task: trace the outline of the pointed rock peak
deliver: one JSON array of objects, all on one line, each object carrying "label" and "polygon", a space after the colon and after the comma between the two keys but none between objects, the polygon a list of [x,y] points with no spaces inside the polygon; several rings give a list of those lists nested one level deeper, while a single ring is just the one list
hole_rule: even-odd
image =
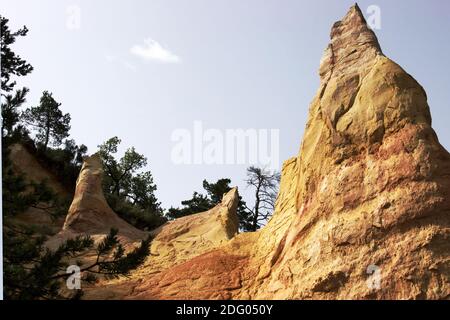
[{"label": "pointed rock peak", "polygon": [[356,3],[349,10],[343,19],[335,23],[331,30],[330,36],[331,40],[322,58],[319,72],[322,80],[328,80],[332,73],[338,74],[344,71],[349,67],[356,65],[359,66],[373,59],[376,55],[383,54],[375,34],[368,26],[362,12]]},{"label": "pointed rock peak", "polygon": [[238,200],[239,196],[237,187],[234,187],[226,193],[223,196],[221,204],[227,206],[234,205]]},{"label": "pointed rock peak", "polygon": [[351,19],[357,23],[361,24],[362,25],[366,25],[366,21],[362,12],[360,8],[356,2],[349,10],[346,15],[342,20],[342,21],[346,21],[346,19]]},{"label": "pointed rock peak", "polygon": [[63,227],[63,231],[71,231],[77,233],[93,234],[108,233],[111,228],[117,228],[120,234],[125,235],[130,239],[137,238],[142,239],[147,233],[137,229],[120,218],[109,206],[103,193],[102,183],[103,173],[102,161],[98,153],[95,154],[84,158],[84,161],[78,177],[74,197],[70,207]]},{"label": "pointed rock peak", "polygon": [[[356,5],[352,6],[342,20],[335,23],[332,28],[330,37],[331,36],[332,41],[336,37],[341,36],[343,32],[350,32],[359,33],[370,32],[377,44],[378,42],[375,35],[371,30],[366,21],[362,12],[357,4]],[[353,38],[349,38],[348,40]]]}]

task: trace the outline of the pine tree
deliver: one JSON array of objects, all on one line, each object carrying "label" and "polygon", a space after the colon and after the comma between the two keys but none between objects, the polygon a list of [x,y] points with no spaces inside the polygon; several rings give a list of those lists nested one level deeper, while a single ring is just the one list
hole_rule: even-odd
[{"label": "pine tree", "polygon": [[71,117],[69,113],[63,114],[60,109],[61,103],[56,102],[51,93],[44,91],[40,101],[40,106],[29,108],[24,112],[23,117],[26,123],[34,128],[37,132],[36,138],[43,144],[45,150],[52,139],[54,146],[59,146],[62,142],[63,139],[69,136],[70,124]]},{"label": "pine tree", "polygon": [[1,79],[2,99],[1,109],[3,118],[2,131],[2,168],[3,225],[4,235],[3,239],[4,293],[6,299],[32,299],[79,298],[83,292],[79,290],[68,296],[63,293],[63,284],[71,274],[67,273],[67,265],[79,255],[95,249],[97,256],[95,262],[88,265],[79,264],[86,281],[95,281],[94,273],[109,277],[124,275],[141,264],[149,253],[150,238],[143,240],[138,247],[126,254],[117,237],[118,231],[113,229],[96,247],[90,236],[81,236],[64,241],[54,252],[45,247],[46,236],[36,232],[35,227],[17,223],[14,217],[31,207],[42,209],[54,217],[67,212],[66,203],[59,200],[55,193],[48,187],[45,181],[40,183],[29,181],[24,175],[16,173],[12,168],[9,152],[11,144],[18,142],[31,149],[38,159],[57,168],[62,174],[69,175],[76,171],[86,150],[85,146],[77,146],[73,140],[66,140],[64,149],[46,149],[51,139],[54,145],[60,145],[63,139],[68,136],[70,115],[63,115],[59,108],[60,104],[55,101],[50,93],[44,92],[40,106],[28,110],[24,117],[39,130],[37,137],[45,147],[45,152],[38,152],[33,141],[29,138],[27,129],[19,123],[20,115],[18,108],[24,104],[28,88],[23,88],[12,94],[16,84],[13,77],[25,76],[33,70],[32,66],[13,52],[10,47],[19,36],[25,36],[29,30],[25,27],[15,32],[9,30],[6,18],[0,16],[1,32]]},{"label": "pine tree", "polygon": [[153,229],[160,226],[168,220],[162,216],[163,211],[155,195],[157,188],[150,171],[141,171],[147,164],[147,158],[136,151],[134,147],[127,149],[122,157],[116,158],[117,151],[121,141],[118,137],[114,137],[99,145],[99,153],[102,159],[105,175],[103,182],[103,187],[106,198],[112,209],[122,218],[131,224],[141,229]]},{"label": "pine tree", "polygon": [[22,37],[27,35],[28,31],[27,27],[25,26],[15,32],[10,32],[8,25],[9,20],[1,15],[0,18],[1,44],[1,89],[5,92],[9,92],[13,90],[16,82],[11,80],[11,76],[25,76],[33,70],[33,67],[14,52],[12,51],[10,46],[15,43],[17,37]]},{"label": "pine tree", "polygon": [[63,293],[64,285],[71,274],[67,272],[67,268],[75,258],[89,251],[95,250],[97,254],[95,261],[87,265],[83,265],[79,261],[80,272],[86,282],[90,283],[95,282],[99,274],[108,277],[117,277],[123,275],[128,275],[130,271],[141,265],[149,254],[150,237],[142,241],[140,245],[127,254],[117,238],[118,230],[113,228],[96,247],[91,236],[80,236],[64,241],[56,250],[52,251],[44,247],[45,237],[41,236],[36,236],[28,229],[18,229],[10,225],[6,230],[5,245],[9,249],[5,251],[4,262],[5,267],[4,274],[4,290],[6,299],[20,300],[27,299],[69,299],[80,298],[82,294],[82,288],[69,295]]},{"label": "pine tree", "polygon": [[20,116],[19,108],[22,106],[26,99],[26,95],[29,90],[25,87],[16,91],[14,94],[10,94],[14,89],[16,82],[12,77],[18,77],[25,76],[34,70],[32,66],[14,52],[11,47],[16,41],[18,37],[23,37],[27,35],[28,31],[26,26],[14,32],[11,32],[8,26],[9,20],[2,16],[0,16],[0,25],[1,69],[1,88],[3,101],[1,105],[1,111],[3,120],[2,127],[2,137],[11,133],[15,125],[18,123]]},{"label": "pine tree", "polygon": [[197,192],[194,192],[191,199],[181,201],[182,208],[175,208],[171,207],[166,214],[167,218],[174,219],[189,215],[206,211],[210,209],[215,206],[208,197],[204,195]]}]

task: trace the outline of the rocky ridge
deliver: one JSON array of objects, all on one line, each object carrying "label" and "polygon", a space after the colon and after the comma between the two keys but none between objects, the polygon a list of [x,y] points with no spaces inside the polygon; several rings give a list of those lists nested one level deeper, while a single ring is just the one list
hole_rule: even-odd
[{"label": "rocky ridge", "polygon": [[[226,243],[238,233],[238,221],[236,212],[239,197],[236,187],[223,196],[222,202],[215,207],[205,212],[196,214],[170,221],[159,228],[150,232],[140,231],[117,216],[109,206],[102,191],[102,183],[103,171],[100,157],[96,154],[85,158],[77,182],[74,198],[70,207],[63,226],[59,233],[52,237],[46,242],[46,246],[51,249],[57,248],[63,241],[81,235],[89,235],[96,241],[102,240],[109,232],[111,228],[119,229],[118,238],[126,249],[139,245],[140,241],[149,235],[153,236],[150,250],[151,254],[141,268],[135,271],[130,277],[113,280],[101,280],[96,286],[86,286],[85,291],[85,299],[108,299],[120,298],[131,293],[142,280],[173,266],[209,251]],[[94,249],[80,257],[83,263],[88,263],[97,257]]]},{"label": "rocky ridge", "polygon": [[[374,32],[369,29],[359,8],[355,4],[342,20],[333,25],[328,46],[320,63],[320,86],[309,108],[309,115],[299,155],[286,161],[283,166],[281,184],[274,215],[267,225],[258,232],[237,234],[237,192],[234,188],[218,206],[207,212],[176,220],[153,232],[152,254],[143,265],[128,278],[106,281],[86,290],[86,299],[360,299],[449,299],[450,292],[450,155],[440,144],[431,124],[430,112],[425,91],[412,76],[383,54]],[[81,172],[74,201],[62,231],[105,233],[106,227],[117,226],[131,242],[145,234],[122,223],[106,204],[100,188],[101,166],[91,158]]]},{"label": "rocky ridge", "polygon": [[331,41],[320,63],[320,87],[310,106],[308,120],[299,155],[284,164],[280,191],[275,212],[268,225],[258,232],[238,235],[225,245],[179,265],[166,269],[154,277],[143,278],[142,282],[128,298],[163,299],[174,298],[209,299],[213,298],[244,299],[444,299],[450,296],[449,273],[450,155],[440,144],[431,126],[431,119],[425,91],[409,74],[383,54],[373,31],[369,29],[359,8],[355,4],[342,20],[334,24],[330,35]]}]

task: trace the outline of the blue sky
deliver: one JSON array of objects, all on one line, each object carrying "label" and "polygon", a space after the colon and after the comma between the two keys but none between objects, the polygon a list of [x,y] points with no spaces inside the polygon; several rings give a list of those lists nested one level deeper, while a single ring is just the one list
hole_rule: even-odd
[{"label": "blue sky", "polygon": [[[49,90],[72,117],[71,135],[77,142],[86,144],[92,153],[103,140],[116,135],[122,139],[123,148],[133,146],[148,157],[150,169],[158,186],[157,194],[164,207],[176,206],[182,200],[190,197],[194,190],[200,190],[204,177],[210,181],[229,176],[245,197],[251,197],[244,187],[245,165],[176,165],[171,162],[172,134],[178,127],[192,130],[194,121],[201,120],[205,127],[223,130],[230,128],[280,129],[280,162],[297,154],[305,125],[309,105],[319,85],[318,68],[323,51],[327,47],[331,25],[345,15],[353,1],[304,1],[204,0],[122,1],[0,0],[0,12],[9,19],[13,29],[25,24],[30,30],[29,35],[17,43],[15,49],[34,66],[35,71],[18,83],[31,89],[27,105],[36,105],[43,90]],[[371,5],[377,5],[381,11],[381,30],[375,30],[384,53],[399,64],[422,84],[427,92],[433,118],[433,125],[443,145],[449,150],[450,144],[449,112],[450,90],[450,1],[435,0],[431,1],[358,1],[363,13]],[[74,8],[80,10],[79,28],[69,28]]]}]

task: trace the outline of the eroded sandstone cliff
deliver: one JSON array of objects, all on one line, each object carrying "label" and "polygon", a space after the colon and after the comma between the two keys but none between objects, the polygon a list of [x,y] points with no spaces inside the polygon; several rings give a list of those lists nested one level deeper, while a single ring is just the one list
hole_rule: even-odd
[{"label": "eroded sandstone cliff", "polygon": [[401,299],[418,298],[437,299],[449,297],[450,247],[449,237],[450,207],[450,155],[440,144],[431,126],[431,119],[426,94],[422,87],[398,65],[383,55],[374,33],[368,28],[359,8],[355,5],[341,21],[334,24],[331,33],[331,42],[326,50],[320,66],[321,85],[311,105],[309,118],[297,162],[298,169],[295,199],[297,214],[275,251],[273,265],[268,276],[255,285],[257,289],[253,296],[259,298],[306,298],[341,299],[368,298]]},{"label": "eroded sandstone cliff", "polygon": [[102,188],[102,182],[103,172],[101,159],[96,153],[92,156],[85,158],[76,185],[75,194],[61,231],[47,241],[46,245],[50,248],[55,248],[65,240],[72,238],[78,235],[88,235],[92,236],[94,240],[98,241],[108,234],[111,228],[119,229],[118,236],[122,243],[131,245],[135,242],[146,238],[147,233],[132,226],[117,216],[109,206],[104,196]]},{"label": "eroded sandstone cliff", "polygon": [[383,54],[373,31],[369,29],[359,8],[355,4],[342,20],[334,24],[331,33],[331,41],[320,63],[320,87],[310,106],[309,116],[299,155],[284,164],[281,188],[274,215],[266,227],[255,233],[240,234],[225,245],[200,256],[166,269],[151,277],[143,277],[141,282],[127,298],[164,299],[178,298],[207,299],[213,298],[248,299],[449,299],[450,247],[450,155],[440,144],[431,126],[431,119],[425,91],[409,74]]},{"label": "eroded sandstone cliff", "polygon": [[[127,278],[103,282],[85,292],[88,299],[418,299],[448,299],[450,295],[450,154],[441,146],[433,129],[425,91],[409,74],[383,54],[373,31],[369,29],[359,8],[355,4],[342,20],[333,25],[330,42],[320,63],[320,87],[310,106],[308,120],[298,156],[286,161],[283,166],[281,184],[274,215],[267,225],[258,232],[237,234],[236,206],[237,192],[233,189],[217,207],[207,212],[176,220],[155,231],[151,255],[144,265]],[[87,164],[81,172],[76,195],[63,231],[70,229],[79,232],[95,227],[96,232],[107,226],[120,224],[119,228],[137,235],[142,233],[122,226],[102,198],[97,175]],[[88,195],[95,189],[95,196]]]},{"label": "eroded sandstone cliff", "polygon": [[[14,172],[23,175],[28,182],[40,183],[45,182],[46,186],[62,201],[70,201],[73,195],[59,182],[57,177],[44,167],[40,163],[33,154],[28,151],[26,147],[18,143],[11,145],[9,149],[9,156]],[[61,228],[64,222],[64,217],[53,217],[45,208],[52,206],[47,203],[40,203],[39,206],[34,206],[29,208],[13,217],[9,217],[9,221],[36,227],[48,233],[53,234],[58,232]]]},{"label": "eroded sandstone cliff", "polygon": [[[150,232],[146,232],[135,228],[123,220],[109,207],[102,190],[102,183],[103,171],[100,157],[96,154],[85,159],[77,181],[75,195],[61,230],[46,242],[46,246],[51,249],[56,249],[63,241],[81,235],[89,235],[97,242],[103,239],[109,232],[111,228],[119,229],[118,238],[126,249],[136,246],[151,233],[153,237],[150,250],[151,254],[145,263],[129,277],[112,280],[101,279],[94,287],[88,286],[84,288],[86,299],[106,299],[123,298],[133,293],[135,289],[144,279],[148,279],[164,270],[210,251],[226,243],[238,233],[238,221],[236,212],[239,197],[236,187],[223,196],[222,202],[215,207],[205,212],[192,215],[168,222],[159,228]],[[77,260],[87,264],[97,257],[94,249],[80,256]]]}]

